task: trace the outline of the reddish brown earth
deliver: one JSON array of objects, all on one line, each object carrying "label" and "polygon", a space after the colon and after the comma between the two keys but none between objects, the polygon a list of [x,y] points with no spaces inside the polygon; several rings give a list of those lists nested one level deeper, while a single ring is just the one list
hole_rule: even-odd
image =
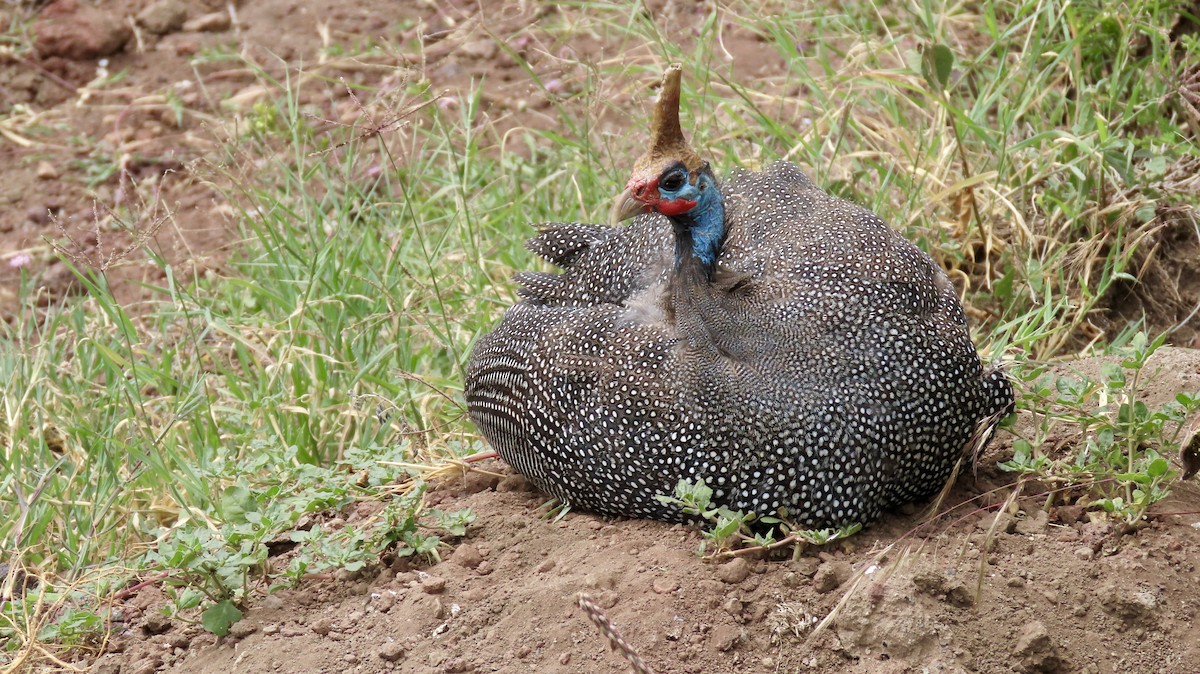
[{"label": "reddish brown earth", "polygon": [[[155,617],[163,596],[151,585],[121,606],[109,653],[92,665],[93,672],[139,674],[158,672],[620,672],[628,669],[575,604],[578,592],[589,593],[644,660],[659,672],[1200,672],[1200,637],[1192,627],[1200,602],[1195,560],[1200,549],[1200,491],[1187,483],[1143,525],[1127,529],[1068,508],[1044,509],[1044,486],[1026,485],[1014,513],[995,514],[1012,489],[1012,476],[996,471],[1012,440],[1005,434],[972,474],[961,478],[934,521],[918,511],[890,516],[847,542],[807,550],[798,559],[703,560],[695,553],[701,538],[694,529],[639,521],[610,521],[580,512],[554,523],[542,517],[541,497],[497,462],[444,484],[431,496],[444,507],[469,507],[480,516],[459,546],[437,565],[371,571],[362,577],[342,576],[251,599],[247,617],[222,642],[196,628]],[[188,59],[221,44],[280,74],[279,59],[359,82],[376,82],[388,72],[321,60],[322,31],[343,44],[365,35],[392,45],[421,44],[393,66],[419,61],[435,87],[458,92],[485,74],[484,102],[489,118],[499,130],[548,123],[546,94],[481,30],[484,25],[524,51],[543,81],[560,78],[566,87],[588,76],[581,62],[653,57],[652,48],[583,35],[564,41],[537,30],[548,12],[534,3],[504,3],[484,16],[446,4],[264,0],[237,5],[234,19],[223,2],[112,0],[95,9],[84,0],[59,0],[32,22],[40,53],[18,57],[0,54],[0,107],[27,121],[0,137],[0,311],[11,313],[22,273],[33,276],[45,304],[79,290],[49,244],[68,234],[80,244],[79,254],[97,261],[151,229],[151,244],[186,276],[219,267],[235,244],[219,193],[191,172],[191,160],[211,155],[221,141],[214,120],[243,112],[263,95],[252,73],[217,61],[192,68]],[[1158,354],[1146,395],[1153,407],[1181,390],[1200,391],[1200,352],[1169,349]],[[749,79],[778,66],[778,52],[733,29],[724,36],[738,75]],[[147,295],[138,282],[159,283],[159,271],[133,254],[107,271],[124,301],[135,303]],[[126,71],[124,79],[85,99],[79,89],[98,75],[102,56],[107,74]],[[318,92],[331,101],[331,115],[355,112],[338,85]],[[707,10],[672,2],[664,11],[690,26]],[[24,20],[33,10],[0,8],[0,21]],[[167,101],[172,90],[185,107],[179,119]],[[829,627],[814,637],[813,624],[833,613]],[[121,208],[139,204],[134,222]]]}]

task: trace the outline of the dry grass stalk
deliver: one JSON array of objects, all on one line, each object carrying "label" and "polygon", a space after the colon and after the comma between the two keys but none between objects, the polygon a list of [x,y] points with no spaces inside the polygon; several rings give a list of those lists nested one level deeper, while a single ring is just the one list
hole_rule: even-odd
[{"label": "dry grass stalk", "polygon": [[590,620],[603,634],[612,649],[616,651],[629,662],[635,674],[654,674],[654,670],[646,663],[609,620],[603,610],[585,593],[577,594],[577,603]]}]

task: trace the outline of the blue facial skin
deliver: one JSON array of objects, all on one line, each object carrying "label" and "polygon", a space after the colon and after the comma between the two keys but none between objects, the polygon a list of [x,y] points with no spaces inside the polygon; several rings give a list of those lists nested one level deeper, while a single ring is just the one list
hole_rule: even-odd
[{"label": "blue facial skin", "polygon": [[[660,212],[674,210],[669,208],[671,201],[696,202],[692,208],[676,215],[666,213],[691,239],[691,253],[703,266],[710,269],[714,264],[725,233],[725,216],[722,198],[715,179],[706,167],[698,172],[695,185],[691,183],[686,168],[679,166],[665,171],[658,182],[660,197]],[[677,184],[679,188],[669,189]]]}]

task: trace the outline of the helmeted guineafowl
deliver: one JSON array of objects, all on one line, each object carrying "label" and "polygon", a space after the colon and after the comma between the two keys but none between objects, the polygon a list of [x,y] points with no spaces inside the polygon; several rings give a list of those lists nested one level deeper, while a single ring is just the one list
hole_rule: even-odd
[{"label": "helmeted guineafowl", "polygon": [[781,514],[798,525],[817,527],[872,521],[886,508],[928,495],[942,488],[970,440],[1012,410],[1013,392],[1003,372],[982,368],[953,286],[934,261],[867,210],[821,191],[794,165],[781,161],[760,172],[737,171],[720,186],[709,167],[686,143],[678,119],[680,69],[668,69],[657,104],[650,151],[638,161],[614,211],[619,220],[641,213],[627,228],[576,224],[546,224],[527,246],[565,271],[517,275],[524,300],[509,309],[498,328],[478,341],[467,370],[466,395],[471,418],[501,457],[543,490],[573,507],[611,514],[670,520],[685,519],[681,511],[654,498],[673,491],[679,479],[707,481],[716,503],[761,515]]}]

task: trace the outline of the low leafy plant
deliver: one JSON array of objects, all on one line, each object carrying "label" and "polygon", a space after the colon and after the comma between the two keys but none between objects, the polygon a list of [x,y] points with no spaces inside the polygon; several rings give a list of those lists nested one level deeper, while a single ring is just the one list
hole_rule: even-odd
[{"label": "low leafy plant", "polygon": [[[1053,375],[1040,368],[1026,373],[1029,385],[1021,404],[1041,419],[1032,438],[1020,438],[1014,442],[1012,459],[999,464],[1000,469],[1026,475],[1064,487],[1084,490],[1082,501],[1130,524],[1142,518],[1149,507],[1169,495],[1171,482],[1178,476],[1166,455],[1179,452],[1181,435],[1190,416],[1200,409],[1200,392],[1181,392],[1160,409],[1153,410],[1138,397],[1147,377],[1147,361],[1165,342],[1165,335],[1153,340],[1138,332],[1125,347],[1114,350],[1120,360],[1104,363],[1100,381],[1073,375]],[[1063,424],[1076,427],[1065,454],[1049,442]]]},{"label": "low leafy plant", "polygon": [[[710,526],[702,532],[703,539],[697,553],[710,557],[729,556],[740,550],[764,549],[768,550],[794,546],[797,553],[803,544],[822,545],[851,536],[861,530],[861,524],[855,523],[843,527],[815,530],[796,528],[784,518],[746,513],[711,503],[713,492],[703,479],[693,482],[682,478],[677,484],[673,496],[657,495],[657,499],[664,504],[678,506],[684,514]],[[763,525],[770,528],[762,532]]]},{"label": "low leafy plant", "polygon": [[[201,624],[212,633],[223,636],[241,617],[240,607],[254,588],[294,584],[307,577],[337,569],[356,573],[389,553],[398,557],[421,556],[436,562],[443,537],[461,537],[476,516],[468,510],[448,512],[423,507],[426,482],[412,476],[408,469],[384,465],[401,463],[406,446],[350,452],[347,459],[327,468],[296,462],[295,447],[284,451],[274,470],[259,473],[265,452],[223,472],[238,476],[222,491],[215,514],[193,519],[162,534],[160,544],[145,556],[145,566],[165,572],[164,585],[175,616],[188,621],[197,609]],[[338,513],[355,504],[372,501],[384,503],[379,510],[349,524],[334,516],[323,523],[317,521],[324,512]],[[286,566],[275,570],[270,563],[271,547],[296,545],[294,553]]]}]

